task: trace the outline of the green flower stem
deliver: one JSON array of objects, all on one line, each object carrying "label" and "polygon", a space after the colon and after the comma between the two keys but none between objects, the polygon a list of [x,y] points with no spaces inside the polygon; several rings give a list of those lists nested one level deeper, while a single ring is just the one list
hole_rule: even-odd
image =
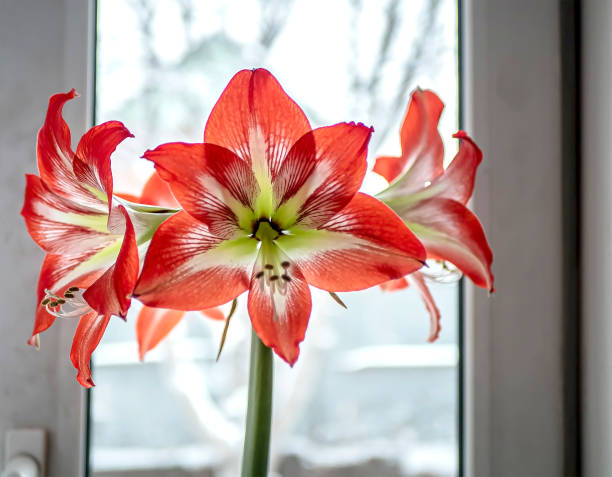
[{"label": "green flower stem", "polygon": [[264,477],[268,476],[272,405],[273,369],[273,357],[272,350],[263,344],[253,329],[252,330],[248,400],[245,438],[242,465],[242,477]]}]

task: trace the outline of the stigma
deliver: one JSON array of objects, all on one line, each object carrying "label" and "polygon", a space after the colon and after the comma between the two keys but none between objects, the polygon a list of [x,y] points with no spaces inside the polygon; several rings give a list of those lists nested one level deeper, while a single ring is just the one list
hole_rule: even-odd
[{"label": "stigma", "polygon": [[59,318],[77,318],[87,313],[92,310],[91,306],[87,303],[83,296],[86,289],[74,286],[68,288],[60,297],[49,290],[45,289],[45,296],[40,304],[45,307],[47,312],[52,315]]}]

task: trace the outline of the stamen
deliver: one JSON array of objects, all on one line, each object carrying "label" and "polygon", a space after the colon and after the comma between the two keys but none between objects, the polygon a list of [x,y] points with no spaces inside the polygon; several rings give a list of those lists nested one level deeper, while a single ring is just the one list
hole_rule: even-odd
[{"label": "stamen", "polygon": [[79,317],[93,310],[92,309],[83,297],[85,290],[78,287],[69,287],[62,298],[53,293],[49,290],[45,290],[45,298],[41,301],[41,305],[46,307],[47,312],[55,317],[64,318],[70,318]]}]

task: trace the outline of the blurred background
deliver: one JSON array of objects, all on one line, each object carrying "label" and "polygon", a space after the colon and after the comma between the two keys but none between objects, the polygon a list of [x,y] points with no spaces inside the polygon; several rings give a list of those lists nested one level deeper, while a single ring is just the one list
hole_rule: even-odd
[{"label": "blurred background", "polygon": [[[136,137],[123,143],[113,157],[115,191],[137,193],[152,171],[151,163],[139,158],[145,150],[167,141],[201,142],[206,118],[231,76],[242,68],[265,67],[275,75],[291,97],[303,108],[314,128],[343,121],[360,121],[375,128],[369,152],[370,165],[378,155],[399,155],[399,130],[411,91],[417,86],[435,90],[447,105],[440,124],[448,162],[458,147],[450,136],[458,129],[458,58],[457,5],[455,0],[335,0],[240,0],[236,2],[183,0],[115,0],[98,2],[95,83],[95,123],[115,119],[123,121]],[[276,359],[272,455],[273,475],[285,477],[319,476],[448,477],[458,474],[458,352],[459,288],[454,284],[432,284],[432,291],[442,314],[442,334],[436,344],[426,344],[430,319],[415,289],[385,294],[379,288],[341,295],[349,310],[341,309],[328,295],[314,292],[313,313],[298,363],[293,369]],[[162,344],[139,363],[134,328],[139,304],[133,306],[126,323],[113,319],[94,357],[94,376],[97,386],[91,391],[89,460],[92,477],[155,476],[238,476],[245,419],[250,328],[245,299],[239,302],[220,361],[214,362],[223,326],[196,313],[188,315]],[[370,173],[363,189],[371,194],[383,188],[386,181]]]}]

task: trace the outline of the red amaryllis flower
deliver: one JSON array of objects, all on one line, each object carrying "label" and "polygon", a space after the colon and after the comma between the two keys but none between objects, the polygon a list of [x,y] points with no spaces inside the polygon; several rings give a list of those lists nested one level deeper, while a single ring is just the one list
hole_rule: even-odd
[{"label": "red amaryllis flower", "polygon": [[30,344],[39,345],[38,335],[52,325],[56,317],[75,318],[79,320],[70,355],[71,360],[78,372],[77,379],[85,387],[93,386],[89,364],[91,354],[99,342],[111,315],[125,316],[130,304],[130,296],[138,276],[139,264],[137,242],[139,237],[125,206],[114,204],[110,156],[120,142],[131,135],[121,122],[111,121],[92,128],[82,137],[74,153],[71,147],[71,132],[62,117],[63,105],[77,94],[73,90],[67,93],[53,95],[50,99],[45,121],[38,135],[37,148],[39,176],[27,174],[25,197],[22,213],[31,237],[46,252],[39,278],[37,290],[38,306]]},{"label": "red amaryllis flower", "polygon": [[[444,150],[438,128],[438,124],[444,105],[434,92],[417,89],[412,95],[400,133],[402,153],[400,157],[378,157],[373,170],[384,177],[391,183],[389,187],[376,195],[399,215],[425,246],[428,259],[451,262],[477,285],[493,292],[494,282],[491,267],[493,257],[482,226],[477,217],[466,206],[473,192],[476,170],[482,159],[482,152],[465,132],[459,131],[454,137],[461,139],[459,151],[447,168],[443,166]],[[403,279],[384,285],[388,289],[398,289],[412,284],[416,286],[425,302],[431,317],[430,341],[438,337],[440,314],[426,285],[422,275],[428,272],[424,269]]]},{"label": "red amaryllis flower", "polygon": [[312,130],[302,110],[287,95],[270,72],[260,69],[236,73],[213,109],[206,125],[203,144],[170,143],[144,153],[171,187],[184,210],[167,220],[157,231],[151,244],[134,294],[147,305],[185,310],[201,310],[227,302],[248,290],[248,309],[254,329],[264,343],[290,364],[297,360],[311,310],[309,284],[330,292],[360,290],[410,273],[421,267],[426,253],[417,238],[389,208],[374,198],[357,192],[365,175],[367,147],[372,130],[360,124],[344,123]]}]

